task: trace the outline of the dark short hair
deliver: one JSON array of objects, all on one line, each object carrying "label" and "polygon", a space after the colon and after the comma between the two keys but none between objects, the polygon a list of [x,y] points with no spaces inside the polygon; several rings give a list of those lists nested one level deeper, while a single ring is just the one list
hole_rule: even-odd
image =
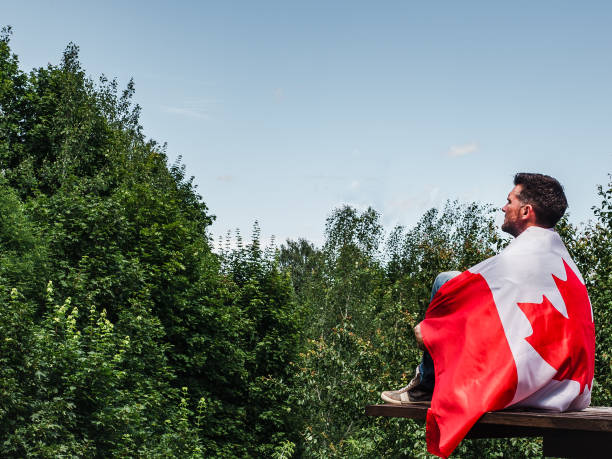
[{"label": "dark short hair", "polygon": [[554,178],[546,175],[534,173],[517,173],[514,178],[514,185],[522,185],[522,190],[517,196],[521,202],[531,205],[535,212],[537,224],[547,227],[554,227],[564,214],[568,206],[567,201],[562,185]]}]

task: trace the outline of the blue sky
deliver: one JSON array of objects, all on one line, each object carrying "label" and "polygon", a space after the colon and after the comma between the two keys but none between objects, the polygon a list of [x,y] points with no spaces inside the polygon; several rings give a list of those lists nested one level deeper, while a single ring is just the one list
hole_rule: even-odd
[{"label": "blue sky", "polygon": [[256,218],[266,239],[273,233],[279,241],[300,236],[321,244],[326,216],[338,205],[374,206],[388,230],[396,224],[412,225],[429,207],[440,206],[448,199],[488,202],[502,207],[516,171],[541,172],[556,176],[565,186],[573,222],[587,221],[596,199],[596,185],[607,183],[612,164],[612,4],[608,2],[521,1],[509,2],[309,2],[174,2],[11,2],[3,5],[1,24],[13,25],[12,47],[25,70],[57,62],[70,40],[80,46],[81,63],[89,75],[116,77],[123,86],[133,76],[145,135],[168,144],[167,154],[172,162],[179,154],[216,220],[211,231],[216,236],[236,227],[248,235]]}]

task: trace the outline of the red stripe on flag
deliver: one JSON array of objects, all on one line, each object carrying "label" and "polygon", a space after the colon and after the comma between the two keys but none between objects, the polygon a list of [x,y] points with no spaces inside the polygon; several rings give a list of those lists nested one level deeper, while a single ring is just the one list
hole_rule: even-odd
[{"label": "red stripe on flag", "polygon": [[459,276],[444,284],[431,303],[421,326],[424,342],[434,361],[436,382],[431,406],[427,418],[427,443],[429,452],[442,457],[448,457],[483,413],[488,411],[503,409],[513,400],[518,380],[516,367],[492,294],[486,281],[481,275],[465,271]]}]

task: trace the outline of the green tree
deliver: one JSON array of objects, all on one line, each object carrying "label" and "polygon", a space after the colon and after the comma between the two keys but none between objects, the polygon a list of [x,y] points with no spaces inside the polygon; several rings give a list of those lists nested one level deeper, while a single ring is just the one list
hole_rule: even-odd
[{"label": "green tree", "polygon": [[270,457],[280,449],[284,451],[297,442],[296,427],[299,423],[289,401],[289,391],[295,379],[289,363],[296,359],[299,343],[299,319],[290,277],[280,269],[274,253],[261,251],[259,227],[256,222],[250,244],[242,246],[238,237],[237,248],[222,254],[224,272],[233,290],[234,306],[242,313],[241,340],[245,354],[244,364],[247,376],[243,384],[234,388],[234,403],[241,406],[244,414],[245,426],[242,439],[246,446],[245,455],[256,457]]},{"label": "green tree", "polygon": [[585,237],[588,241],[589,257],[591,264],[586,279],[593,308],[596,328],[596,343],[595,380],[596,384],[593,393],[593,405],[610,406],[612,401],[612,268],[612,174],[608,186],[598,186],[598,195],[601,200],[600,205],[594,208],[595,222],[586,230]]},{"label": "green tree", "polygon": [[571,224],[566,220],[561,223],[560,232],[573,258],[578,265],[586,283],[593,310],[596,334],[595,375],[595,380],[592,395],[592,404],[599,406],[609,406],[612,401],[612,332],[612,320],[612,251],[612,181],[605,186],[598,185],[597,194],[600,200],[599,205],[593,207],[594,219],[583,228],[579,228]]},{"label": "green tree", "polygon": [[[132,81],[120,95],[116,83],[103,77],[97,84],[87,77],[78,60],[78,48],[70,43],[60,64],[39,68],[27,75],[19,70],[16,56],[9,51],[10,30],[5,28],[0,43],[0,168],[4,177],[0,185],[6,217],[2,222],[0,280],[6,296],[16,286],[25,328],[16,328],[21,346],[39,353],[22,357],[50,367],[36,389],[22,381],[33,380],[17,355],[7,357],[7,387],[29,387],[28,392],[17,392],[2,414],[3,420],[14,419],[4,432],[5,455],[19,455],[39,445],[41,455],[62,452],[103,456],[161,450],[161,438],[167,446],[182,444],[176,440],[181,432],[195,439],[187,448],[203,455],[240,455],[247,445],[241,438],[246,420],[235,414],[246,409],[244,399],[233,405],[235,390],[248,380],[247,358],[241,325],[242,311],[234,305],[235,290],[222,273],[218,257],[211,252],[207,230],[213,220],[181,164],[168,165],[164,147],[145,139],[138,121],[139,108],[130,102],[135,89]],[[50,327],[57,318],[54,303],[44,299],[48,279],[53,282],[56,298],[69,298],[78,313],[69,316],[70,328],[59,334]],[[53,395],[62,415],[56,419],[46,411],[54,430],[29,431],[28,423],[41,402]],[[98,376],[97,367],[112,356],[110,352],[92,353],[101,344],[87,337],[90,329],[103,334],[105,349],[120,346],[128,336],[130,345],[123,348],[121,360]],[[18,313],[7,309],[2,326],[6,330],[15,324]],[[104,326],[94,327],[105,310]],[[189,387],[185,395],[179,395],[180,387]]]}]

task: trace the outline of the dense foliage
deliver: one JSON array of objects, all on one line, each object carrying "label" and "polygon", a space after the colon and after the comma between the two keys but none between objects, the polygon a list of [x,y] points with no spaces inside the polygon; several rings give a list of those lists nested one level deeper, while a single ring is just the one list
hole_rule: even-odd
[{"label": "dense foliage", "polygon": [[0,201],[0,292],[5,306],[0,311],[1,344],[0,391],[0,455],[6,457],[75,455],[108,457],[118,455],[167,456],[263,456],[295,438],[284,392],[288,386],[287,364],[297,353],[297,330],[290,280],[256,250],[236,251],[227,266],[211,251],[207,230],[214,219],[179,165],[168,165],[164,149],[153,141],[146,141],[138,123],[138,107],[132,105],[133,83],[119,94],[116,82],[102,77],[97,84],[86,77],[78,62],[78,48],[69,44],[61,63],[23,73],[9,47],[9,32],[6,28],[0,41]]},{"label": "dense foliage", "polygon": [[[426,457],[424,427],[411,421],[374,419],[363,417],[364,405],[378,401],[380,391],[407,384],[419,359],[411,329],[425,314],[433,278],[440,271],[466,268],[499,251],[508,242],[497,233],[489,206],[449,202],[443,210],[428,210],[413,228],[397,228],[386,236],[375,209],[336,208],[327,220],[325,245],[318,248],[303,239],[262,251],[257,225],[248,244],[237,235],[224,249],[212,252],[208,232],[214,219],[180,164],[168,165],[164,147],[145,138],[138,120],[139,107],[132,104],[133,82],[122,92],[114,80],[91,81],[80,66],[77,47],[69,44],[60,63],[24,73],[9,46],[10,29],[3,30],[0,42],[0,302],[0,457],[375,457]],[[593,404],[612,404],[612,276],[612,182],[598,190],[601,199],[591,223],[579,229],[564,220],[558,227],[588,283],[597,329],[596,381]],[[518,457],[542,455],[538,440],[464,441],[457,451],[459,457],[503,456]]]}]

